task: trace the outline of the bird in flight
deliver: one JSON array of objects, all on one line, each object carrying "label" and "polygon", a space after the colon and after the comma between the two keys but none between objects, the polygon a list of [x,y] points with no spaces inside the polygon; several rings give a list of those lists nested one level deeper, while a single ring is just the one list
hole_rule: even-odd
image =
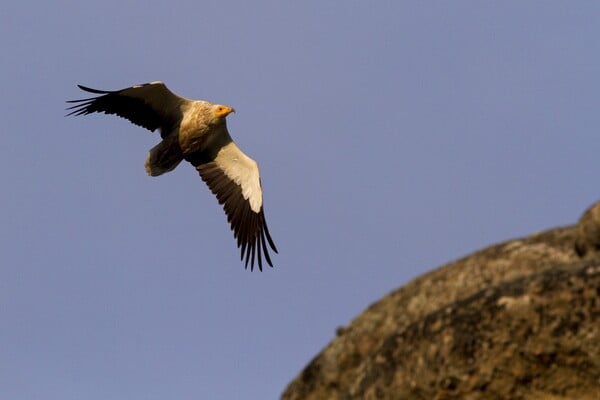
[{"label": "bird in flight", "polygon": [[162,141],[150,150],[145,162],[146,172],[151,176],[158,176],[172,170],[183,160],[191,163],[223,207],[241,252],[241,259],[253,270],[256,257],[258,268],[262,271],[262,257],[272,268],[269,247],[277,254],[276,247],[270,235],[264,214],[261,183],[257,163],[241,151],[233,141],[226,127],[226,117],[235,110],[230,107],[199,100],[195,101],[178,96],[169,90],[163,82],[156,81],[113,91],[98,90],[79,85],[80,89],[98,96],[66,102],[75,104],[67,108],[69,115],[79,116],[94,113],[114,114],[153,132],[159,129]]}]

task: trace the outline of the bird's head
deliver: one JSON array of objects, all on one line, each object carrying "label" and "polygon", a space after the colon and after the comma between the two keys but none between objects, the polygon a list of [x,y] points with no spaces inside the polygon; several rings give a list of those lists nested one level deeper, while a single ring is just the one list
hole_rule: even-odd
[{"label": "bird's head", "polygon": [[218,120],[224,118],[231,113],[236,111],[231,107],[223,105],[217,105],[214,105],[214,114]]}]

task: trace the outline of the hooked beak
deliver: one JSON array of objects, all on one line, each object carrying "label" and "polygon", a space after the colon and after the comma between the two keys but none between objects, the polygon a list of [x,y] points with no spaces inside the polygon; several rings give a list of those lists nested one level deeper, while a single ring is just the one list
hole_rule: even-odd
[{"label": "hooked beak", "polygon": [[225,117],[231,113],[235,113],[235,109],[231,107],[227,106],[219,106],[216,111],[216,115],[221,118]]}]

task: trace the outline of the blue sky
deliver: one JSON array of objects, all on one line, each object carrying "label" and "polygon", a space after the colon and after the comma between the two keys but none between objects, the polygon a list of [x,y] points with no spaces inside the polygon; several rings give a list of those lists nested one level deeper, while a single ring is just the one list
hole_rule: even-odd
[{"label": "blue sky", "polygon": [[[247,2],[234,0],[226,2],[4,2],[0,7],[2,115],[0,175],[4,188],[0,203],[0,399],[275,399],[293,377],[333,338],[336,327],[345,325],[372,302],[422,273],[492,243],[575,222],[583,209],[599,198],[598,173],[600,81],[600,3],[552,1],[456,2]],[[222,210],[192,167],[183,164],[170,174],[153,179],[142,168],[147,153],[159,137],[118,118],[101,115],[65,119],[65,100],[86,97],[75,85],[114,89],[160,79],[179,95],[231,105],[238,111],[227,119],[230,132],[240,147],[260,163],[267,219],[280,253],[272,259],[277,267],[260,272],[245,271]]]}]

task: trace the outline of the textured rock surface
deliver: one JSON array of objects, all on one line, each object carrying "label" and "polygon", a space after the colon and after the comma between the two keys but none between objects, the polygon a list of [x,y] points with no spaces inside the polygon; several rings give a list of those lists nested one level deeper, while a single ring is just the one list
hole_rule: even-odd
[{"label": "textured rock surface", "polygon": [[577,236],[575,246],[576,252],[582,257],[591,252],[594,253],[600,251],[600,201],[588,209],[581,217],[577,226]]},{"label": "textured rock surface", "polygon": [[388,295],[367,309],[346,327],[338,329],[338,336],[289,384],[281,399],[538,399],[600,399],[600,259],[597,246],[600,229],[599,205],[589,209],[576,226],[560,228],[492,246],[426,274]]}]

